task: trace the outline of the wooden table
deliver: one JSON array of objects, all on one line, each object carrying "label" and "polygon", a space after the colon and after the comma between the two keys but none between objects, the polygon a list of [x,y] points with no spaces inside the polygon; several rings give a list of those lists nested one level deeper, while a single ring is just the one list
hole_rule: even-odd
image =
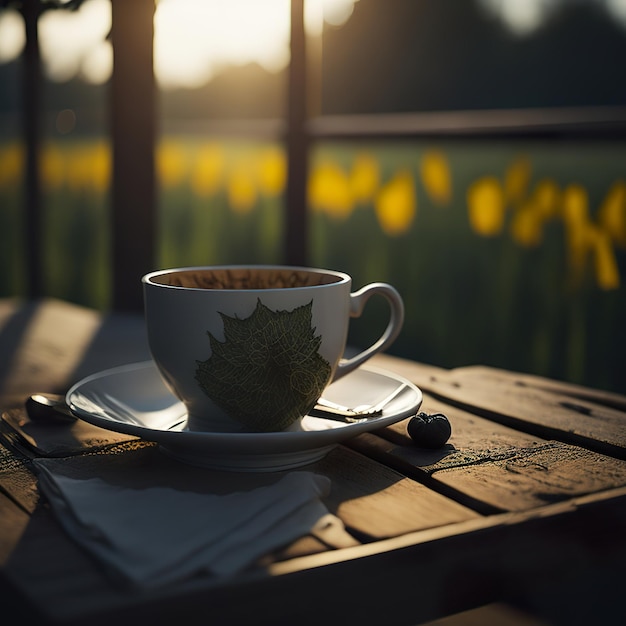
[{"label": "wooden table", "polygon": [[[41,623],[78,624],[122,623],[285,624],[416,624],[451,615],[447,624],[462,623],[474,611],[510,611],[499,623],[572,624],[583,623],[624,624],[623,588],[626,581],[626,397],[484,366],[465,367],[449,371],[381,354],[374,363],[414,381],[424,393],[423,411],[446,413],[454,431],[447,446],[434,451],[415,447],[406,433],[407,420],[376,432],[360,435],[339,446],[311,468],[331,478],[332,490],[325,504],[342,519],[358,546],[332,549],[313,537],[304,537],[230,581],[208,578],[139,593],[114,586],[61,528],[39,493],[30,460],[40,454],[79,458],[87,454],[137,454],[153,445],[137,440],[101,445],[98,439],[68,447],[67,440],[40,450],[19,436],[3,420],[0,441],[0,597],[5,615],[14,610]],[[24,416],[23,400],[34,391],[62,391],[85,375],[112,366],[149,358],[141,315],[105,315],[56,300],[29,302],[0,300],[0,378],[3,418]]]}]

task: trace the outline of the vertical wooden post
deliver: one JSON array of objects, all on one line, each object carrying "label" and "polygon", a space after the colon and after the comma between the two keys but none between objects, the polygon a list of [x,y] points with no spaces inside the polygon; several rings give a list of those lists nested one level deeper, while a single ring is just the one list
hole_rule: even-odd
[{"label": "vertical wooden post", "polygon": [[155,267],[157,238],[157,211],[155,175],[156,93],[153,64],[153,48],[155,0],[112,0],[112,27],[111,34],[114,58],[111,91],[111,124],[113,164],[112,205],[112,246],[113,294],[112,305],[115,310],[139,310],[143,307],[141,276]]},{"label": "vertical wooden post", "polygon": [[37,298],[43,296],[43,281],[41,198],[39,158],[40,142],[41,111],[40,107],[41,97],[41,63],[38,33],[38,21],[40,13],[40,0],[24,0],[21,8],[25,26],[26,41],[23,53],[22,78],[22,131],[25,143],[26,158],[24,184],[25,201],[24,240],[23,242],[26,284],[26,295],[30,298]]},{"label": "vertical wooden post", "polygon": [[290,44],[291,58],[289,68],[288,85],[287,135],[286,140],[288,171],[285,213],[285,260],[288,265],[304,265],[308,264],[307,217],[308,134],[306,128],[307,112],[306,38],[304,20],[304,0],[291,0],[291,40]]}]

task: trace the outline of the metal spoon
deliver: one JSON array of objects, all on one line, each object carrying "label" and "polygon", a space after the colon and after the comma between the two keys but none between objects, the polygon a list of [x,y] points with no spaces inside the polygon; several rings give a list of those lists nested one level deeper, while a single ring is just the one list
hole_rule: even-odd
[{"label": "metal spoon", "polygon": [[70,423],[77,419],[67,405],[63,395],[50,393],[37,393],[29,396],[25,403],[26,410],[30,419],[39,422],[45,422]]}]

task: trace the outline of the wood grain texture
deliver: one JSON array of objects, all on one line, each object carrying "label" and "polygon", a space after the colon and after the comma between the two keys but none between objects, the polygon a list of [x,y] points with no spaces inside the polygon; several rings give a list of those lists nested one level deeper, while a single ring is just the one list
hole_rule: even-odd
[{"label": "wood grain texture", "polygon": [[356,531],[358,535],[369,539],[395,536],[413,531],[475,518],[477,514],[466,507],[433,491],[390,468],[360,454],[340,446],[314,466],[315,470],[331,478],[332,484],[331,494],[326,501],[331,510],[337,514],[351,531]]},{"label": "wood grain texture", "polygon": [[141,314],[104,314],[81,306],[54,299],[26,302],[15,299],[2,299],[0,306],[0,396],[17,400],[37,391],[64,392],[74,383],[88,375],[117,365],[150,359],[144,320]]},{"label": "wood grain texture", "polygon": [[[434,372],[429,367],[418,364],[414,368],[410,361],[400,365],[403,375],[416,384],[432,397],[494,421],[547,440],[555,440],[586,448],[621,459],[626,459],[626,428],[624,411],[614,407],[622,402],[621,396],[599,392],[588,394],[594,399],[573,396],[575,386],[549,381],[544,385],[528,384],[516,375],[504,375],[496,370],[482,367]],[[393,361],[388,361],[390,367],[394,367]]]},{"label": "wood grain texture", "polygon": [[576,398],[588,400],[592,402],[626,411],[626,397],[620,394],[600,389],[589,388],[577,384],[545,378],[540,376],[522,373],[512,372],[498,368],[479,365],[473,365],[452,370],[456,375],[468,381],[478,378],[497,384],[503,381],[522,387],[527,387],[541,389]]},{"label": "wood grain texture", "polygon": [[8,498],[4,494],[0,493],[0,528],[2,528],[2,533],[0,533],[0,563],[4,568],[11,558],[15,548],[24,532],[29,522],[29,515]]},{"label": "wood grain texture", "polygon": [[4,411],[1,416],[0,429],[6,436],[10,436],[29,453],[41,457],[59,457],[70,456],[137,439],[137,437],[94,426],[82,420],[64,423],[37,421],[31,421],[22,406]]},{"label": "wood grain texture", "polygon": [[521,511],[577,496],[626,485],[626,462],[583,448],[527,434],[442,402],[425,393],[423,408],[429,412],[441,412],[447,415],[452,425],[452,434],[447,446],[437,450],[422,449],[414,445],[406,431],[408,419],[374,433],[362,434],[348,443],[354,449],[421,481],[429,487],[447,495],[484,514],[506,511]]},{"label": "wood grain texture", "polygon": [[14,449],[3,439],[0,443],[0,493],[4,494],[25,512],[30,513],[34,511],[39,501],[39,497],[34,476],[29,468],[28,458],[22,455],[20,450]]},{"label": "wood grain texture", "polygon": [[5,322],[5,327],[9,324],[20,331],[15,334],[10,358],[11,365],[4,378],[2,390],[3,394],[20,394],[27,395],[35,391],[54,391],[66,385],[68,379],[77,366],[99,326],[101,317],[98,312],[60,301],[51,300],[40,302],[32,302],[22,306],[16,306],[11,317]]}]

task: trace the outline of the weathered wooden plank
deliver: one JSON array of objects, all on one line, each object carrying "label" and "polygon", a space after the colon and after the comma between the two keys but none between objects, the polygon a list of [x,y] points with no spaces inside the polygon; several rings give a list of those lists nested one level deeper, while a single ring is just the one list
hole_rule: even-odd
[{"label": "weathered wooden plank", "polygon": [[13,437],[15,441],[33,455],[45,457],[59,457],[70,456],[137,439],[137,437],[94,426],[82,420],[64,423],[36,421],[31,421],[23,408],[13,408],[2,412],[0,422],[0,431],[7,437]]},{"label": "weathered wooden plank", "polygon": [[[270,571],[276,574],[299,572],[308,567],[314,568],[306,572],[317,592],[330,602],[333,597],[333,585],[340,585],[343,594],[359,594],[360,600],[348,616],[340,607],[334,617],[354,623],[388,623],[385,618],[386,603],[379,607],[364,593],[358,591],[359,581],[366,579],[370,589],[376,589],[380,596],[393,598],[394,616],[398,623],[417,623],[501,598],[544,602],[559,594],[559,602],[544,606],[552,624],[587,623],[615,623],[615,609],[623,610],[623,562],[626,552],[623,528],[626,523],[626,488],[612,492],[575,498],[568,502],[550,505],[524,513],[510,513],[487,517],[446,527],[428,530],[345,550],[275,564]],[[328,572],[321,565],[332,566]]]},{"label": "weathered wooden plank", "polygon": [[4,443],[4,441],[0,441],[0,492],[5,494],[10,498],[24,511],[30,513],[34,511],[39,500],[34,477],[27,465],[27,460],[23,460],[14,454],[13,450]]},{"label": "weathered wooden plank", "polygon": [[626,485],[626,462],[561,442],[545,440],[480,417],[475,414],[444,403],[425,394],[423,408],[429,412],[444,412],[452,423],[452,435],[448,444],[442,449],[430,450],[414,446],[406,430],[408,419],[373,434],[364,434],[347,443],[354,449],[421,481],[429,487],[456,499],[482,513],[528,510],[552,502]]},{"label": "weathered wooden plank", "polygon": [[328,476],[332,482],[331,494],[326,500],[328,505],[343,521],[348,528],[361,536],[377,539],[399,535],[421,529],[453,523],[477,517],[476,513],[462,505],[429,489],[423,485],[411,480],[394,470],[353,451],[340,446],[312,467],[317,471]]},{"label": "weathered wooden plank", "polygon": [[457,379],[462,379],[468,383],[477,380],[484,382],[488,381],[494,384],[513,384],[522,388],[527,387],[541,389],[559,394],[590,401],[597,404],[614,408],[626,412],[626,396],[621,394],[604,390],[585,387],[581,385],[546,378],[534,375],[507,371],[502,369],[479,365],[456,368],[451,371]]},{"label": "weathered wooden plank", "polygon": [[541,388],[519,385],[515,378],[500,377],[495,382],[484,372],[477,371],[475,375],[468,370],[441,371],[433,374],[422,366],[413,367],[407,362],[403,368],[403,374],[431,395],[441,400],[492,420],[545,439],[552,439],[583,447],[621,459],[626,459],[626,412],[582,398],[573,399],[572,396]]},{"label": "weathered wooden plank", "polygon": [[2,528],[2,533],[0,533],[0,564],[4,567],[12,556],[15,547],[22,536],[29,521],[29,515],[3,494],[0,492],[0,528]]},{"label": "weathered wooden plank", "polygon": [[[626,465],[615,468],[615,461],[592,452],[556,442],[533,450],[521,451],[511,459],[500,459],[488,464],[443,470],[436,474],[436,479],[459,490],[469,492],[476,498],[491,502],[508,510],[524,510],[554,501],[566,500],[569,496],[602,491],[608,487],[617,487],[626,484]],[[499,499],[493,498],[496,493],[501,495]]]},{"label": "weathered wooden plank", "polygon": [[400,374],[418,385],[423,391],[427,391],[445,401],[476,411],[489,418],[548,439],[554,438],[577,445],[587,446],[595,450],[626,459],[626,396],[535,376],[510,372],[485,366],[471,366],[447,370],[386,355],[376,355],[371,363]]},{"label": "weathered wooden plank", "polygon": [[14,299],[2,299],[0,306],[0,393],[5,400],[14,403],[37,391],[64,391],[73,383],[89,374],[121,364],[149,359],[150,355],[143,318],[140,314],[117,314],[104,315],[90,309],[55,299],[27,302]]},{"label": "weathered wooden plank", "polygon": [[2,391],[3,395],[27,395],[35,391],[52,391],[66,386],[71,374],[77,367],[100,323],[100,316],[97,312],[56,300],[48,300],[34,303],[28,303],[15,311],[14,324],[20,317],[24,320],[21,326],[21,334],[14,338],[12,354],[2,355],[10,360],[11,366],[6,375]]},{"label": "weathered wooden plank", "polygon": [[486,605],[470,609],[446,617],[423,623],[422,626],[481,626],[485,625],[504,626],[549,626],[548,622],[543,620],[540,616],[507,602],[493,602]]}]

